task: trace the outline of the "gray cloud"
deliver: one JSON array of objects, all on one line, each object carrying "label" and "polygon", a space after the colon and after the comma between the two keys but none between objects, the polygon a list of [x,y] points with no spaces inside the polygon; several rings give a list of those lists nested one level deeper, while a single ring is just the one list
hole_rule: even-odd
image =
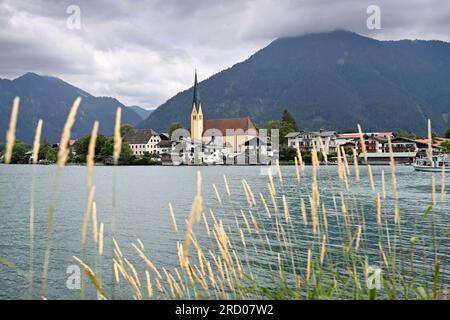
[{"label": "gray cloud", "polygon": [[[156,107],[177,92],[191,86],[194,67],[199,68],[201,78],[205,78],[246,58],[278,37],[291,36],[314,32],[346,29],[380,39],[395,39],[410,38],[450,40],[450,4],[437,0],[407,0],[389,1],[343,0],[339,1],[323,0],[139,0],[96,1],[80,0],[38,0],[30,1],[0,0],[0,77],[12,78],[31,71],[60,77],[96,95],[107,95],[116,97],[126,104],[135,104],[147,107]],[[366,8],[371,4],[380,5],[382,17],[382,29],[374,31],[366,29]],[[66,26],[66,8],[73,3],[81,7],[82,30],[69,30]]]}]

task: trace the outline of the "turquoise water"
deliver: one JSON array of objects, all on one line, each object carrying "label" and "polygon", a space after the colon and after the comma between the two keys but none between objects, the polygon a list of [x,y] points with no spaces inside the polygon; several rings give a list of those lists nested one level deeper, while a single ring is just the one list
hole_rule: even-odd
[{"label": "turquoise water", "polygon": [[[110,283],[110,268],[107,262],[111,255],[110,228],[114,173],[117,178],[117,238],[125,255],[137,265],[142,265],[130,243],[139,238],[144,243],[146,253],[158,267],[164,266],[169,269],[178,265],[176,242],[184,237],[174,232],[167,204],[172,203],[180,229],[183,230],[196,190],[196,172],[200,169],[203,179],[203,190],[205,213],[213,209],[217,218],[222,220],[231,237],[238,237],[236,218],[241,223],[239,208],[248,208],[241,181],[245,178],[251,187],[258,203],[256,211],[259,222],[267,229],[275,229],[273,219],[266,217],[259,200],[260,192],[269,203],[268,178],[258,167],[96,167],[94,171],[95,199],[97,206],[98,221],[105,223],[105,254],[102,266],[105,284]],[[81,166],[69,166],[62,171],[58,179],[49,280],[49,299],[71,299],[79,297],[79,291],[68,289],[66,285],[68,266],[75,264],[71,256],[81,256],[81,229],[87,195],[85,180],[86,168]],[[28,270],[30,192],[33,176],[33,166],[8,166],[0,165],[0,257],[12,263],[20,270]],[[330,243],[339,246],[338,216],[334,211],[333,196],[339,197],[341,190],[350,200],[347,205],[350,211],[363,212],[367,236],[362,242],[369,253],[377,248],[374,199],[367,177],[367,168],[361,167],[362,182],[358,183],[351,180],[352,192],[347,192],[342,188],[336,173],[336,167],[321,167],[319,175],[321,199],[326,205],[329,216]],[[420,233],[422,240],[418,247],[429,248],[431,236],[431,222],[418,223],[431,202],[431,174],[414,172],[412,167],[401,166],[396,169],[405,245],[409,243],[412,236]],[[45,246],[47,218],[47,211],[56,181],[56,166],[37,166],[35,170],[35,207],[36,211],[35,232],[35,266],[36,282],[33,296],[38,299]],[[295,239],[291,239],[292,245],[300,251],[299,259],[303,259],[305,250],[311,241],[303,227],[299,206],[302,196],[307,204],[311,181],[311,168],[306,168],[300,187],[296,182],[295,167],[282,167],[283,183],[275,179],[279,190],[285,191],[295,231]],[[28,282],[18,272],[0,264],[0,299],[22,299],[28,297]],[[435,211],[437,236],[444,235],[450,226],[450,204],[448,199],[441,201],[438,193]],[[388,189],[388,205],[384,214],[393,216],[389,167],[373,167],[376,192],[381,193],[381,171],[385,170]],[[443,236],[440,240],[440,252],[444,281],[449,283],[448,271],[449,241]],[[258,256],[248,257],[252,265],[276,264],[261,245]],[[427,249],[427,256],[417,256],[417,265],[427,264],[432,253]],[[92,238],[89,238],[87,261],[94,262]],[[227,176],[231,191],[231,197],[227,198],[223,178],[223,174]],[[223,205],[218,204],[213,188],[214,183],[223,199]],[[207,244],[207,239],[204,229],[198,227],[197,234]],[[126,290],[117,290],[116,298],[130,297]],[[373,263],[377,265],[383,264],[374,252]],[[436,174],[437,192],[440,193],[440,176]],[[361,217],[354,219],[355,226],[361,225]],[[274,250],[278,248],[273,234]],[[88,298],[95,298],[91,289]],[[281,199],[278,205],[282,208]]]}]

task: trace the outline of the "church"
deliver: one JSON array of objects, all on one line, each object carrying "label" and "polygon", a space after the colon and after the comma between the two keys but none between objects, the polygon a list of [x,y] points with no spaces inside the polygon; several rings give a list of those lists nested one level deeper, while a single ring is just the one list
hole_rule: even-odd
[{"label": "church", "polygon": [[227,146],[230,153],[240,153],[246,142],[258,136],[257,129],[249,117],[218,119],[205,119],[204,116],[199,91],[197,77],[197,72],[195,72],[194,87],[192,110],[190,119],[191,125],[190,132],[192,141],[199,141],[204,145],[208,145],[210,144]]}]

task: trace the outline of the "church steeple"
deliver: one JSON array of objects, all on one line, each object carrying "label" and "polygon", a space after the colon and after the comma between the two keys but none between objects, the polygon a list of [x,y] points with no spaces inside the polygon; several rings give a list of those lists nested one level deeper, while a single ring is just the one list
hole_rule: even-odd
[{"label": "church steeple", "polygon": [[191,116],[191,140],[202,140],[203,130],[203,115],[201,105],[200,97],[198,88],[197,71],[195,71],[194,88],[192,109]]},{"label": "church steeple", "polygon": [[195,70],[194,88],[193,99],[193,103],[198,109],[199,107],[201,102],[200,101],[200,97],[198,89],[197,71]]}]

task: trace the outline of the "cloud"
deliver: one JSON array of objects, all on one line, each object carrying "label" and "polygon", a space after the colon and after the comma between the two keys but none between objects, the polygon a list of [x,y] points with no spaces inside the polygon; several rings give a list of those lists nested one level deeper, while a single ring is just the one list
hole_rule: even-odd
[{"label": "cloud", "polygon": [[[246,58],[278,37],[292,36],[313,32],[347,29],[380,39],[422,38],[450,41],[450,5],[438,0],[409,0],[389,1],[343,0],[339,1],[313,0],[160,0],[74,1],[42,0],[28,1],[0,0],[0,77],[13,78],[29,71],[57,76],[95,95],[114,96],[126,104],[147,107],[156,107],[178,92],[191,86],[194,67],[198,68],[201,78],[205,78]],[[367,7],[373,4],[381,7],[382,29],[373,31],[366,28]],[[81,9],[81,30],[69,30],[66,25],[67,15],[66,10],[70,4],[77,4]]]}]

